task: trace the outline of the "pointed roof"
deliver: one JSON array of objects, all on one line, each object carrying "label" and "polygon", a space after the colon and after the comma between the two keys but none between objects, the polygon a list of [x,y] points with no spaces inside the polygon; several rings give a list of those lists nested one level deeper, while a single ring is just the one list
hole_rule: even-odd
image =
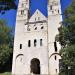
[{"label": "pointed roof", "polygon": [[29,21],[30,22],[38,21],[47,20],[47,18],[37,9],[33,15],[31,17]]}]

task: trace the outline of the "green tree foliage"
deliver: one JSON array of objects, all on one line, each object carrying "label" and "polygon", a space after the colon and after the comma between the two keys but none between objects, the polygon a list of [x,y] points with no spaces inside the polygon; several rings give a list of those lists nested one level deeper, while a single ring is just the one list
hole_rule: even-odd
[{"label": "green tree foliage", "polygon": [[62,21],[62,25],[59,29],[59,41],[62,46],[65,46],[69,44],[69,45],[72,44],[70,45],[75,44],[75,0],[73,0],[71,5],[66,9],[64,13],[64,18],[65,16],[63,23]]},{"label": "green tree foliage", "polygon": [[[62,57],[62,61],[64,65],[63,67],[65,68],[63,69],[67,69],[64,71],[68,72],[66,71],[68,68],[69,66],[70,68],[75,70],[75,0],[73,0],[71,5],[66,9],[64,13],[64,17],[65,17],[60,28],[58,29],[59,31],[58,39],[59,38],[58,40],[60,43],[62,47],[60,53]],[[69,74],[71,75],[75,75],[75,71],[74,74]],[[72,71],[71,73],[73,73]],[[66,75],[67,75],[67,74],[66,73]]]},{"label": "green tree foliage", "polygon": [[61,74],[60,75],[62,75],[63,72],[64,74],[65,75],[75,75],[75,44],[70,45],[69,47],[69,45],[66,47],[61,49],[60,53],[62,57],[62,67],[63,67],[60,71]]},{"label": "green tree foliage", "polygon": [[60,26],[62,27],[58,28],[59,31],[58,40],[60,43],[62,47],[62,48],[67,47],[65,46],[69,44],[69,39],[67,38],[69,38],[68,34],[69,36],[69,32],[68,28],[62,25]]},{"label": "green tree foliage", "polygon": [[10,28],[7,26],[5,21],[4,20],[0,20],[0,69],[5,65],[10,58],[12,56],[10,56],[12,53],[13,39],[12,31],[11,28]]},{"label": "green tree foliage", "polygon": [[71,44],[74,44],[75,42],[75,0],[73,0],[73,1],[71,5],[72,6],[69,6],[67,10],[66,10],[64,14],[65,16],[64,23],[67,27],[69,31],[69,35],[67,36],[69,36],[69,40]]},{"label": "green tree foliage", "polygon": [[75,58],[74,60],[75,56],[75,43],[74,45],[68,46],[64,48],[60,51],[60,53],[62,56],[63,61],[65,64],[65,65],[69,66],[73,66],[71,65],[75,66]]},{"label": "green tree foliage", "polygon": [[0,13],[4,14],[6,10],[7,11],[11,9],[15,9],[16,10],[17,9],[16,0],[0,0]]}]

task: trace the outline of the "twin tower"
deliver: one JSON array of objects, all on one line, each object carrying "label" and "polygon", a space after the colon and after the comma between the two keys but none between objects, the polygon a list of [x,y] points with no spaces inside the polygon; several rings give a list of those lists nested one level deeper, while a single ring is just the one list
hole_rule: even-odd
[{"label": "twin tower", "polygon": [[[15,32],[14,43],[13,58],[12,71],[12,75],[37,75],[35,74],[42,75],[58,75],[59,73],[59,61],[61,58],[59,54],[59,52],[61,48],[60,44],[55,39],[56,35],[59,33],[58,30],[58,29],[60,26],[61,20],[62,22],[61,7],[60,0],[48,0],[47,11],[48,9],[47,13],[48,11],[48,17],[45,17],[40,10],[37,9],[33,15],[31,17],[30,14],[30,0],[19,0],[19,3],[17,12],[16,25]],[[39,6],[39,3],[38,4]]]}]

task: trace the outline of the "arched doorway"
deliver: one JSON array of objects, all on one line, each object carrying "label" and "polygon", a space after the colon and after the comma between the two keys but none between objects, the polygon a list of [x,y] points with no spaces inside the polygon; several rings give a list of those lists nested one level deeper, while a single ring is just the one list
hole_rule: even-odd
[{"label": "arched doorway", "polygon": [[31,66],[30,64],[31,72],[31,73],[36,74],[40,74],[40,63],[39,59],[35,58],[31,60]]}]

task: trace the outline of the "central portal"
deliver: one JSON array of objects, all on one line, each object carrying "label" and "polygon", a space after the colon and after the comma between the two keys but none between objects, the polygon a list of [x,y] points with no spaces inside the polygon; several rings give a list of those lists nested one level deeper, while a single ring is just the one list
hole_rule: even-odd
[{"label": "central portal", "polygon": [[40,63],[39,59],[35,58],[31,60],[31,66],[30,64],[31,72],[31,73],[36,74],[40,74]]}]

